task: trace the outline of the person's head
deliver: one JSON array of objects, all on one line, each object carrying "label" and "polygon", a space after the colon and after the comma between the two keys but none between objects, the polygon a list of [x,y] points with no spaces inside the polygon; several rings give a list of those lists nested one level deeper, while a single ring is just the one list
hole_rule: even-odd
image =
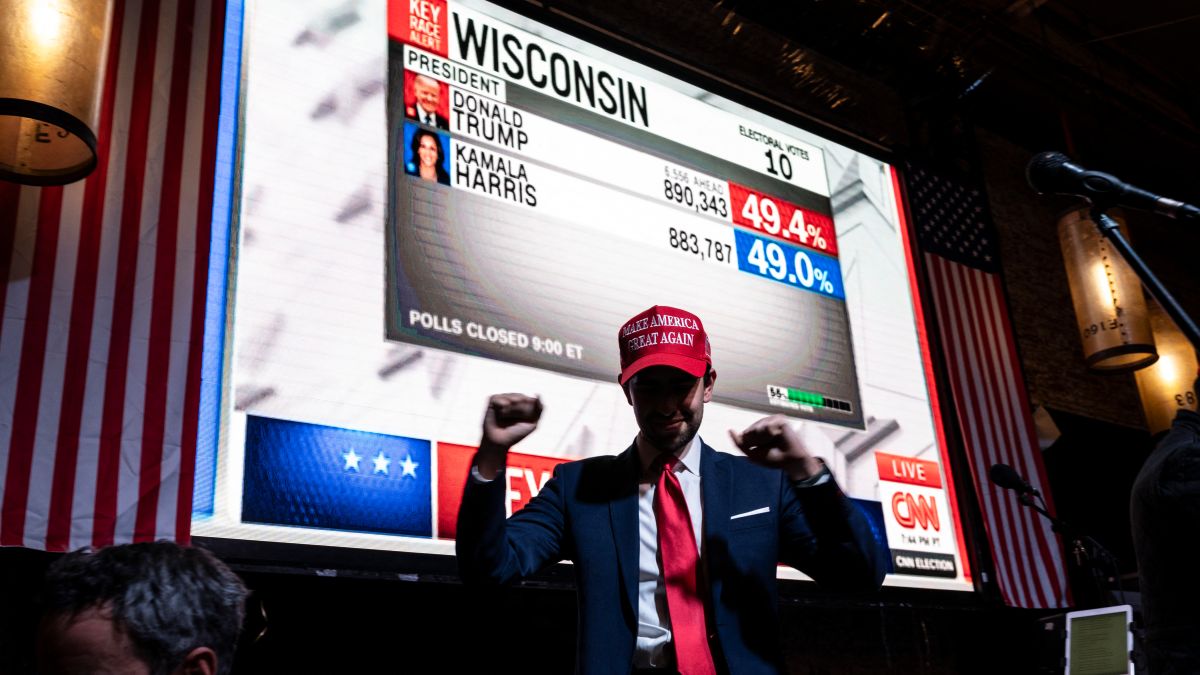
[{"label": "person's head", "polygon": [[246,589],[238,577],[208,551],[163,541],[106,547],[95,551],[85,549],[67,554],[52,564],[46,575],[37,645],[39,672],[51,674],[86,673],[135,673],[148,675],[229,673],[243,618]]},{"label": "person's head", "polygon": [[442,166],[442,148],[437,135],[424,129],[418,129],[413,135],[411,141],[412,162],[418,168],[423,166],[438,168]]},{"label": "person's head", "polygon": [[422,75],[417,75],[413,80],[412,86],[415,100],[418,106],[428,114],[436,114],[440,100],[440,85],[438,81],[432,78]]},{"label": "person's head", "polygon": [[643,439],[660,452],[673,453],[690,444],[703,421],[703,405],[711,400],[717,372],[712,368],[710,343],[700,319],[691,313],[673,307],[655,306],[629,319],[619,331],[618,338],[622,369],[618,379],[633,410]]}]

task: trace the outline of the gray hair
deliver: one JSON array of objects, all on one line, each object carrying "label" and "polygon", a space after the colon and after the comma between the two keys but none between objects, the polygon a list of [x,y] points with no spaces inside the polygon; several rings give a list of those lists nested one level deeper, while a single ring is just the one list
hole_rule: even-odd
[{"label": "gray hair", "polygon": [[43,595],[43,614],[46,618],[61,617],[72,618],[85,610],[100,609],[110,613],[114,625],[129,637],[138,655],[150,666],[152,675],[165,675],[179,666],[190,651],[198,647],[209,647],[217,654],[218,674],[229,674],[244,615],[244,602],[248,592],[238,576],[206,549],[179,546],[171,541],[109,546],[98,550],[82,549],[65,555],[48,568]]}]

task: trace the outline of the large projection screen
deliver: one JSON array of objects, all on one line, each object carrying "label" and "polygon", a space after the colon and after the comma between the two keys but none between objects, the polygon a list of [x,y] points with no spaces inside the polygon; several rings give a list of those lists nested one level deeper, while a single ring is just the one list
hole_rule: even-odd
[{"label": "large projection screen", "polygon": [[[894,566],[888,585],[963,591],[974,590],[947,463],[896,170],[886,163],[597,46],[488,3],[427,0],[270,2],[249,0],[233,40],[223,87],[237,103],[240,126],[225,121],[224,158],[233,167],[232,242],[214,256],[210,303],[205,356],[208,431],[201,429],[193,527],[196,536],[452,556],[455,518],[488,395],[508,390],[541,395],[546,409],[539,430],[513,450],[507,475],[510,510],[522,508],[560,462],[625,450],[637,434],[636,423],[618,383],[617,331],[625,319],[655,304],[687,308],[705,321],[719,378],[700,435],[718,450],[737,454],[726,434],[771,413],[785,413],[888,540]],[[781,578],[805,578],[781,567]]]}]

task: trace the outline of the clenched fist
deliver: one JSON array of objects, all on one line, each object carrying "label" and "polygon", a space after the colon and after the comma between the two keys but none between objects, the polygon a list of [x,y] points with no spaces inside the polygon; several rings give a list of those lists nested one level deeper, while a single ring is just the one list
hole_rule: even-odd
[{"label": "clenched fist", "polygon": [[757,421],[740,433],[730,429],[729,434],[735,445],[753,461],[761,465],[783,470],[793,480],[802,480],[812,477],[822,470],[821,462],[809,454],[796,431],[792,428],[789,418],[782,415],[773,415]]},{"label": "clenched fist", "polygon": [[481,476],[489,480],[494,479],[504,467],[508,450],[535,430],[543,410],[540,398],[516,393],[494,395],[490,397],[483,421],[483,434],[476,460],[476,466]]}]

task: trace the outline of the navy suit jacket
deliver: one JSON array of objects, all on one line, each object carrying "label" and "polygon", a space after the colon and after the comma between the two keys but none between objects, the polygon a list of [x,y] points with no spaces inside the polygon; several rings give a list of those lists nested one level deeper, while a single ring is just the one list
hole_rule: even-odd
[{"label": "navy suit jacket", "polygon": [[[884,552],[872,535],[864,515],[831,480],[816,487],[795,487],[781,471],[765,468],[702,444],[700,472],[703,509],[703,547],[708,584],[709,641],[720,669],[722,661],[732,673],[776,673],[782,669],[777,607],[776,566],[781,561],[806,573],[822,585],[854,590],[878,589],[885,571]],[[573,561],[580,607],[576,669],[581,673],[629,673],[632,667],[637,631],[637,582],[639,559],[638,456],[634,445],[618,456],[596,457],[559,465],[545,487],[521,510],[505,521],[505,480],[485,483],[468,478],[458,518],[456,547],[461,577],[468,583],[501,584],[516,580],[563,559]],[[768,507],[768,512],[730,520],[730,516]]]}]

